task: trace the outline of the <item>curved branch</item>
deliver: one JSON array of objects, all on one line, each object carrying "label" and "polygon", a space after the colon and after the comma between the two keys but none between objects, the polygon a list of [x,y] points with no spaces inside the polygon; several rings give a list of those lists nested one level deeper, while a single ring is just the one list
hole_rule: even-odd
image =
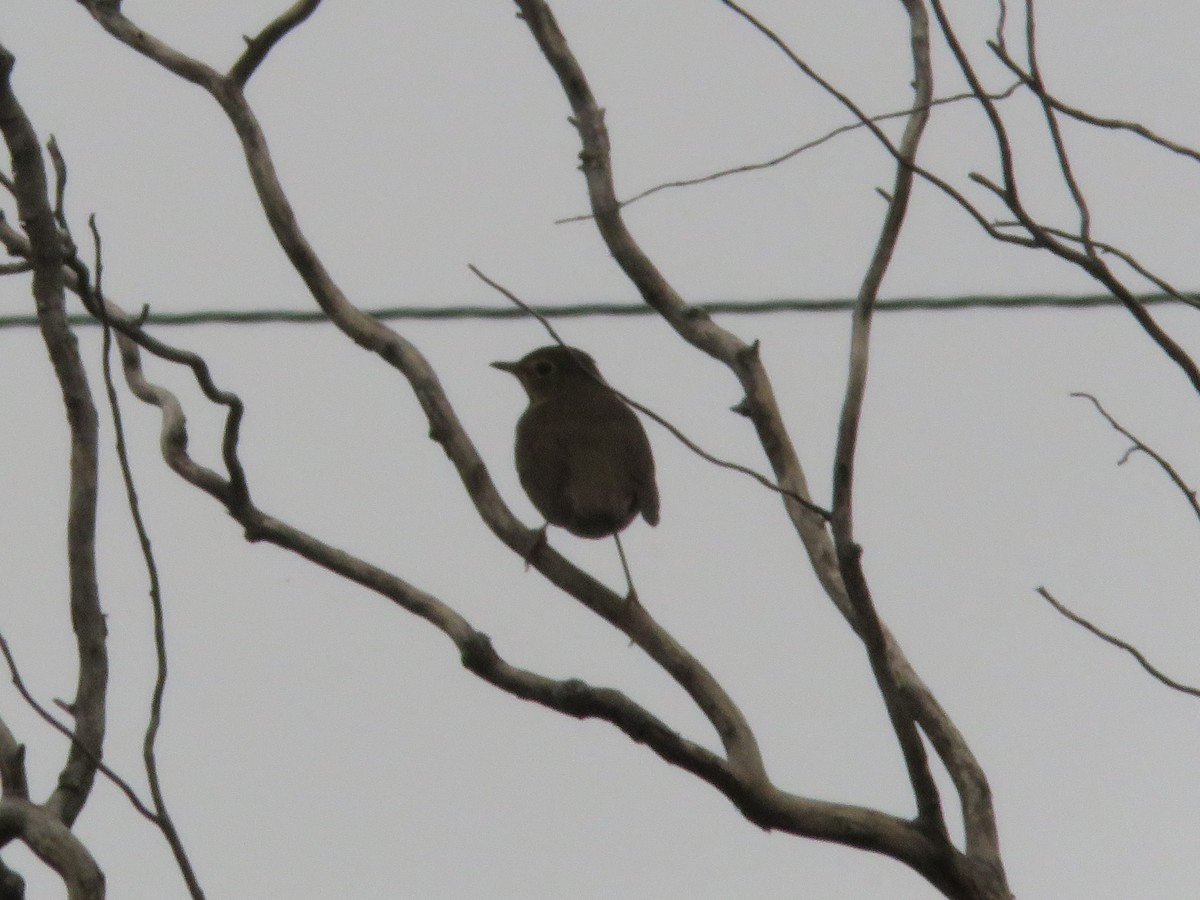
[{"label": "curved branch", "polygon": [[899,146],[900,158],[881,232],[863,280],[852,319],[849,369],[834,460],[832,530],[844,583],[858,615],[860,631],[907,766],[909,778],[916,795],[920,820],[945,840],[949,839],[941,803],[913,712],[888,657],[888,647],[861,562],[861,549],[853,534],[853,481],[856,450],[867,379],[872,317],[879,290],[898,241],[913,187],[912,165],[928,119],[932,92],[932,65],[930,57],[928,20],[922,3],[908,0],[904,4],[909,15],[914,73],[914,103]]},{"label": "curved branch", "polygon": [[10,76],[15,58],[0,46],[0,128],[12,156],[15,187],[20,218],[29,241],[33,276],[33,291],[42,335],[62,392],[71,441],[70,484],[67,526],[70,609],[79,660],[79,672],[75,699],[70,708],[75,720],[73,739],[56,788],[45,806],[68,827],[74,822],[91,791],[104,740],[108,665],[105,621],[101,611],[95,559],[98,453],[98,418],[76,340],[66,320],[64,296],[63,247],[50,203],[46,172],[36,134],[11,89]]},{"label": "curved branch", "polygon": [[1172,679],[1157,668],[1133,645],[1099,628],[1086,619],[1071,610],[1059,601],[1044,587],[1039,587],[1035,590],[1057,611],[1067,619],[1079,625],[1102,640],[1129,653],[1150,675],[1163,684],[1177,691],[1196,697],[1200,697],[1200,689]]},{"label": "curved branch", "polygon": [[0,799],[0,842],[18,837],[40,859],[58,874],[66,887],[68,900],[105,900],[105,878],[93,857],[66,824],[43,807],[26,800],[5,796]]}]

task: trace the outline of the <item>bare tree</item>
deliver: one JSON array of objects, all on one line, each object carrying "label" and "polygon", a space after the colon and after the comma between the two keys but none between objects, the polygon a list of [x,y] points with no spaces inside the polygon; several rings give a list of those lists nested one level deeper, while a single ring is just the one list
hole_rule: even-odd
[{"label": "bare tree", "polygon": [[[13,158],[11,181],[21,228],[0,222],[0,240],[31,274],[39,321],[60,382],[73,439],[68,542],[73,623],[79,643],[80,683],[69,713],[69,755],[55,793],[39,804],[29,799],[19,741],[0,723],[0,831],[4,842],[23,840],[64,879],[71,897],[103,897],[103,875],[70,830],[100,770],[104,736],[106,669],[104,627],[93,557],[96,498],[96,412],[64,310],[64,292],[74,291],[114,337],[127,385],[136,397],[161,412],[161,456],[176,474],[223,506],[251,541],[273,544],[387,599],[450,637],[468,671],[501,690],[568,716],[599,719],[724,795],[750,823],[767,829],[883,854],[914,870],[947,897],[995,900],[1012,896],[1006,877],[989,780],[966,739],[908,659],[876,608],[855,527],[855,463],[868,376],[873,312],[916,186],[932,185],[996,240],[1048,253],[1083,270],[1124,304],[1140,327],[1200,391],[1200,370],[1138,300],[1136,291],[1108,260],[1183,301],[1184,295],[1131,257],[1093,235],[1085,194],[1072,169],[1059,121],[1065,116],[1095,127],[1126,129],[1174,153],[1200,156],[1134,124],[1091,116],[1056,98],[1038,72],[1032,4],[1024,7],[1024,54],[1011,51],[1007,10],[1000,5],[995,39],[985,47],[1039,103],[1078,217],[1072,228],[1043,221],[1025,205],[1001,104],[1015,89],[985,84],[940,0],[903,0],[913,91],[899,140],[804,60],[801,52],[738,3],[723,3],[847,109],[854,128],[867,128],[895,159],[874,251],[864,269],[855,307],[828,511],[816,502],[759,352],[682,297],[639,244],[625,222],[616,191],[603,108],[546,1],[516,0],[518,12],[571,108],[593,223],[606,247],[648,306],[687,344],[725,366],[743,395],[735,410],[750,421],[771,468],[771,476],[749,473],[776,492],[825,595],[861,642],[903,760],[916,813],[908,818],[868,807],[805,796],[780,788],[767,771],[752,724],[717,678],[642,606],[613,592],[537,538],[506,505],[427,359],[406,335],[367,314],[347,297],[301,229],[245,90],[272,50],[317,9],[320,0],[299,0],[248,42],[227,72],[190,57],[139,27],[113,2],[81,0],[81,5],[113,39],[211,96],[236,134],[265,218],[280,247],[325,316],[350,341],[404,377],[478,514],[496,538],[561,590],[627,637],[686,692],[720,739],[720,754],[668,726],[661,716],[615,689],[541,674],[502,656],[454,605],[271,514],[256,503],[239,456],[240,399],[218,383],[201,357],[155,338],[140,317],[104,295],[99,257],[89,266],[79,258],[61,210],[66,167],[58,165],[56,204],[35,133],[11,87],[12,55],[3,57],[0,126]],[[946,100],[978,104],[988,118],[1000,160],[999,173],[970,172],[968,186],[955,186],[962,173],[936,174],[920,164],[918,149],[932,109]],[[185,412],[178,398],[143,369],[149,358],[186,366],[207,398],[225,410],[220,472],[201,464],[189,453]],[[152,801],[144,805],[126,785],[131,801],[165,834],[193,897],[204,896],[158,785],[153,747],[166,671],[159,617],[159,683],[144,750]],[[956,98],[935,98],[931,41],[944,40],[969,90]],[[17,875],[4,869],[0,897],[21,896]],[[948,772],[956,797],[945,799],[933,774],[937,764]],[[984,210],[999,203],[1004,219]],[[951,835],[961,821],[961,846]]]}]

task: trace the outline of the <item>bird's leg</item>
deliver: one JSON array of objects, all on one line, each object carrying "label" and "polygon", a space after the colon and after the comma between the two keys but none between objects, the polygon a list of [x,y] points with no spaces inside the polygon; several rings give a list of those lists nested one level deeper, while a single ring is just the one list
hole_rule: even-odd
[{"label": "bird's leg", "polygon": [[625,553],[618,533],[613,533],[620,559],[627,582],[628,590],[626,597],[626,603],[630,605],[639,603],[637,592],[633,584]]},{"label": "bird's leg", "polygon": [[524,555],[525,567],[527,571],[530,567],[534,556],[536,556],[541,549],[547,545],[547,535],[548,521],[537,531],[536,536],[530,547]]}]

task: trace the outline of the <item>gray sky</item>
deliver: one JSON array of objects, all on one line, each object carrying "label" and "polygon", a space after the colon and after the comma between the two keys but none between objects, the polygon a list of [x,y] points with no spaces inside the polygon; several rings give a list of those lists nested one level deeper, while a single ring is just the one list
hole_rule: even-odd
[{"label": "gray sky", "polygon": [[[1136,642],[1171,675],[1197,683],[1196,519],[1144,456],[1115,467],[1126,446],[1073,391],[1087,390],[1198,483],[1196,395],[1122,311],[881,314],[877,323],[860,458],[857,523],[877,606],[990,775],[1011,885],[1020,898],[1188,898],[1199,882],[1200,784],[1190,751],[1200,740],[1200,708],[1053,613],[1033,591],[1043,583],[1082,614]],[[172,669],[161,749],[166,794],[210,897],[785,898],[924,900],[936,892],[895,861],[757,830],[716,793],[599,722],[580,723],[503,695],[466,673],[445,637],[389,605],[270,547],[248,546],[224,511],[171,476],[157,454],[157,414],[125,395],[124,406],[141,495],[162,569]],[[304,228],[349,297],[362,306],[505,303],[466,270],[472,262],[532,303],[636,300],[590,225],[552,223],[586,208],[575,137],[558,84],[509,4],[328,3],[265,63],[249,90]],[[325,325],[177,328],[163,337],[199,352],[248,406],[242,450],[258,505],[431,591],[461,611],[517,665],[619,687],[697,741],[716,740],[680,691],[619,635],[543,582],[481,525],[402,379]],[[633,525],[625,540],[643,604],[720,678],[756,726],[772,776],[796,793],[911,813],[910,791],[862,650],[819,589],[776,499],[747,479],[711,468],[651,425],[662,497],[661,526]],[[70,165],[69,215],[80,240],[94,211],[104,232],[107,291],[130,310],[305,308],[312,304],[264,225],[231,132],[208,97],[114,43],[70,0],[13,0],[0,39],[17,56],[16,89],[43,137],[55,133]],[[553,6],[608,115],[619,192],[771,157],[847,122],[848,116],[719,3],[560,2]],[[634,234],[688,300],[852,296],[876,236],[892,164],[867,134],[853,133],[770,171],[652,197],[627,211]],[[69,697],[75,676],[61,562],[67,440],[56,386],[35,330],[0,331],[6,479],[0,480],[0,624],[39,697]],[[1045,77],[1061,95],[1100,114],[1135,117],[1174,138],[1200,146],[1193,58],[1200,8],[1187,3],[1043,2],[1038,18]],[[1093,206],[1096,230],[1183,288],[1196,287],[1197,168],[1122,137],[1072,129],[1066,133]],[[766,470],[728,373],[686,347],[659,321],[567,320],[559,332],[594,355],[611,381],[719,454]],[[950,202],[921,185],[883,293],[892,296],[1094,291],[1096,286],[1052,259],[992,244]],[[535,525],[511,463],[512,427],[525,402],[515,383],[486,366],[546,342],[535,322],[397,324],[428,355],[509,503]],[[816,67],[873,113],[905,107],[910,76],[901,4],[847,0],[833,14],[815,5],[763,0],[753,8]],[[846,362],[846,316],[793,314],[724,319],[744,339],[758,338],[818,500],[825,501]],[[102,491],[102,575],[113,662],[108,762],[140,786],[140,739],[153,673],[145,583],[110,451]],[[185,895],[164,844],[111,786],[100,782],[77,827],[108,875],[110,896],[136,900]],[[283,2],[127,3],[126,14],[160,37],[223,68]],[[967,105],[936,110],[921,158],[961,185],[968,171],[997,171],[980,113]],[[24,742],[36,795],[49,791],[66,749],[8,690],[0,693],[4,718]],[[216,462],[220,421],[179,372],[152,363],[150,374],[181,391],[197,457]],[[1049,178],[1047,146],[1034,136],[1019,146],[1032,206],[1071,223],[1068,198]],[[616,587],[622,579],[612,544],[551,534],[553,546]],[[5,850],[38,899],[65,895],[35,861]],[[989,5],[950,3],[972,44],[991,35]],[[1186,347],[1198,347],[1195,313],[1157,312]],[[0,282],[6,313],[30,309],[27,279]],[[939,96],[961,90],[940,47]],[[100,394],[97,332],[81,335]],[[1017,101],[1013,121],[1036,124],[1036,109]]]}]

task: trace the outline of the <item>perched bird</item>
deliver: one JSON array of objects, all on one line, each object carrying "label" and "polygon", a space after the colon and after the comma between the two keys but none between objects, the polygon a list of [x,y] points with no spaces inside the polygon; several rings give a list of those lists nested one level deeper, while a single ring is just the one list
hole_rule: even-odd
[{"label": "perched bird", "polygon": [[640,513],[649,524],[656,525],[659,519],[659,500],[652,453],[647,435],[633,410],[605,384],[591,356],[578,349],[556,345],[534,350],[516,363],[496,362],[492,366],[515,375],[529,396],[529,404],[516,426],[515,459],[520,482],[536,509],[551,523],[585,539],[615,536]]}]

